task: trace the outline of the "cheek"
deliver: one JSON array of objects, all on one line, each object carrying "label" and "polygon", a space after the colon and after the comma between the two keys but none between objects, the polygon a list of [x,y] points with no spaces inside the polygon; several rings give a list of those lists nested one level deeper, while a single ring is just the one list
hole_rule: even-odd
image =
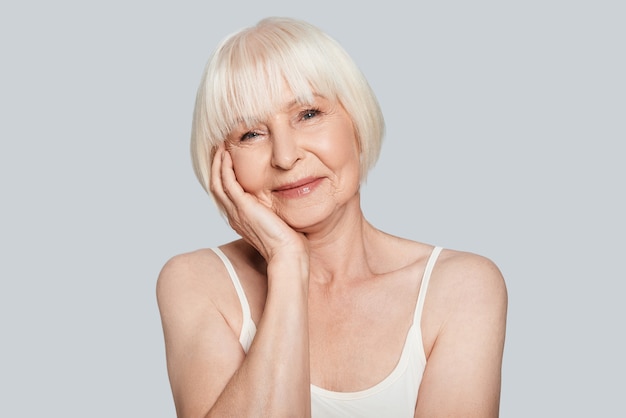
[{"label": "cheek", "polygon": [[262,159],[255,153],[238,150],[231,153],[235,175],[238,182],[246,192],[254,194],[263,188],[263,176],[259,175],[264,171]]},{"label": "cheek", "polygon": [[337,169],[358,169],[360,160],[360,155],[358,142],[350,125],[337,130],[333,135],[329,135],[326,141],[323,141],[323,152],[327,159],[327,164]]},{"label": "cheek", "polygon": [[350,189],[355,187],[358,188],[360,181],[360,151],[358,141],[351,124],[352,123],[345,125],[337,148],[337,158],[341,158],[341,161],[337,161],[341,168],[345,182],[344,186]]}]

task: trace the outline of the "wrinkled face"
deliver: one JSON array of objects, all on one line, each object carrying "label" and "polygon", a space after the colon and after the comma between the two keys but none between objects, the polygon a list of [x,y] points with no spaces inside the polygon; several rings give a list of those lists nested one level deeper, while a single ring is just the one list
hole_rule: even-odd
[{"label": "wrinkled face", "polygon": [[309,103],[303,104],[290,93],[284,99],[279,109],[269,117],[247,126],[242,123],[227,136],[226,147],[231,155],[237,179],[245,191],[255,196],[264,204],[270,208],[295,229],[304,231],[337,215],[347,202],[358,197],[360,175],[359,168],[360,156],[358,143],[352,121],[340,103],[315,95]]}]

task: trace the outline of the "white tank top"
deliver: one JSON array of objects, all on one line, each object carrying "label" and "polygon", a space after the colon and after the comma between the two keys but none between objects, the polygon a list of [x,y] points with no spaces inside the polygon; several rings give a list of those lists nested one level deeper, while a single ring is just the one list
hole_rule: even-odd
[{"label": "white tank top", "polygon": [[[311,409],[312,417],[318,418],[325,417],[348,417],[352,418],[383,417],[414,417],[419,387],[426,364],[426,360],[423,344],[420,324],[427,288],[434,265],[442,248],[435,246],[428,260],[421,283],[414,314],[413,322],[407,334],[404,346],[398,362],[393,371],[383,380],[377,384],[365,390],[354,392],[336,392],[327,390],[311,384]],[[256,333],[256,327],[251,317],[249,305],[239,279],[230,261],[219,248],[212,248],[224,264],[234,285],[242,307],[243,317],[243,322],[239,340],[243,350],[247,353]]]}]

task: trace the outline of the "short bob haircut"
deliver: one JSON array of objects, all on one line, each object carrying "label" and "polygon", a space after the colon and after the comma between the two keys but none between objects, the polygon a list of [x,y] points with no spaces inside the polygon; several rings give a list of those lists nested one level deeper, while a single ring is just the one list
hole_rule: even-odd
[{"label": "short bob haircut", "polygon": [[204,189],[210,193],[210,169],[216,149],[239,123],[243,122],[250,125],[270,117],[279,107],[285,88],[289,88],[299,102],[311,103],[315,94],[340,103],[351,117],[360,148],[360,176],[362,182],[378,158],[385,127],[380,106],[372,90],[364,76],[350,57],[336,41],[313,25],[296,19],[271,17],[261,20],[257,25],[244,29],[229,36],[218,45],[208,62],[198,89],[193,117],[191,141],[191,152],[194,171]]}]

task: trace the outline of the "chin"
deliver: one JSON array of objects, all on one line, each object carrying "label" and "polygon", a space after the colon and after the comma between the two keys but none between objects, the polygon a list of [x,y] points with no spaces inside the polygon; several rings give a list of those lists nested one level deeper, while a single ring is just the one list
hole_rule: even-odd
[{"label": "chin", "polygon": [[323,199],[313,200],[297,200],[275,207],[275,212],[292,228],[298,232],[305,233],[314,232],[323,228],[328,222],[335,223],[337,218],[351,212],[350,208],[359,207],[359,193],[357,187],[356,192],[350,194],[340,193],[334,195],[334,197],[327,197]]},{"label": "chin", "polygon": [[291,213],[291,211],[286,211],[279,216],[292,228],[297,232],[308,233],[315,230],[333,215],[333,211],[329,210],[323,210],[323,208],[303,208],[305,209],[295,210]]},{"label": "chin", "polygon": [[332,229],[336,225],[342,222],[342,219],[350,221],[359,213],[358,195],[346,203],[342,204],[335,202],[324,205],[302,208],[298,210],[282,212],[279,216],[292,228],[298,232],[306,234]]}]

